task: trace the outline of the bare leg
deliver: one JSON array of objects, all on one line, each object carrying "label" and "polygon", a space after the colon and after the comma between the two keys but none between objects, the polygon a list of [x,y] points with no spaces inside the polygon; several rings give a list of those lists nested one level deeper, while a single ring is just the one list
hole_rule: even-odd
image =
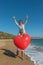
[{"label": "bare leg", "polygon": [[25,52],[21,51],[21,56],[23,60],[24,57],[24,53]]},{"label": "bare leg", "polygon": [[18,48],[16,54],[18,57],[19,53]]},{"label": "bare leg", "polygon": [[20,33],[18,33],[18,36],[20,36]]}]

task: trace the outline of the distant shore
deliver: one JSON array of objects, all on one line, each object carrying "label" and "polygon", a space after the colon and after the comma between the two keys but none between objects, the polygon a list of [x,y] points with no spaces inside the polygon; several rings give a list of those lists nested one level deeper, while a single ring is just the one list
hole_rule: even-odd
[{"label": "distant shore", "polygon": [[34,65],[34,62],[31,61],[30,58],[28,58],[25,54],[24,60],[23,60],[19,57],[17,56],[16,58],[16,48],[13,43],[13,40],[11,39],[3,39],[1,40],[0,38],[0,65]]},{"label": "distant shore", "polygon": [[43,39],[43,37],[31,37],[31,39]]}]

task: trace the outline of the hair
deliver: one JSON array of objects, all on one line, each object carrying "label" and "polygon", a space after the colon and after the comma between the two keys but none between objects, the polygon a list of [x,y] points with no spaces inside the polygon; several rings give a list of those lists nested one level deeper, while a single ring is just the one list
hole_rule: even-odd
[{"label": "hair", "polygon": [[20,18],[19,23],[20,25],[20,20],[23,24],[23,22]]}]

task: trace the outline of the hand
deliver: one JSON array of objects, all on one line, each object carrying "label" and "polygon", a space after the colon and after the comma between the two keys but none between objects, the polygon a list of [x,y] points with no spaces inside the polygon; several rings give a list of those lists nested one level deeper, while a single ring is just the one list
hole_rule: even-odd
[{"label": "hand", "polygon": [[26,16],[26,19],[28,19],[28,16]]},{"label": "hand", "polygon": [[13,18],[14,19],[16,19],[14,15]]}]

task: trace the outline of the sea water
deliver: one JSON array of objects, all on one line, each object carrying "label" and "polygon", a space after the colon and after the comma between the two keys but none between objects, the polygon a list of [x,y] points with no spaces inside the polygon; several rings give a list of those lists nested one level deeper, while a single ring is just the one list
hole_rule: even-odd
[{"label": "sea water", "polygon": [[32,38],[31,43],[25,51],[26,55],[28,55],[31,59],[33,62],[34,60],[34,64],[37,65],[43,65],[43,39],[33,39]]}]

